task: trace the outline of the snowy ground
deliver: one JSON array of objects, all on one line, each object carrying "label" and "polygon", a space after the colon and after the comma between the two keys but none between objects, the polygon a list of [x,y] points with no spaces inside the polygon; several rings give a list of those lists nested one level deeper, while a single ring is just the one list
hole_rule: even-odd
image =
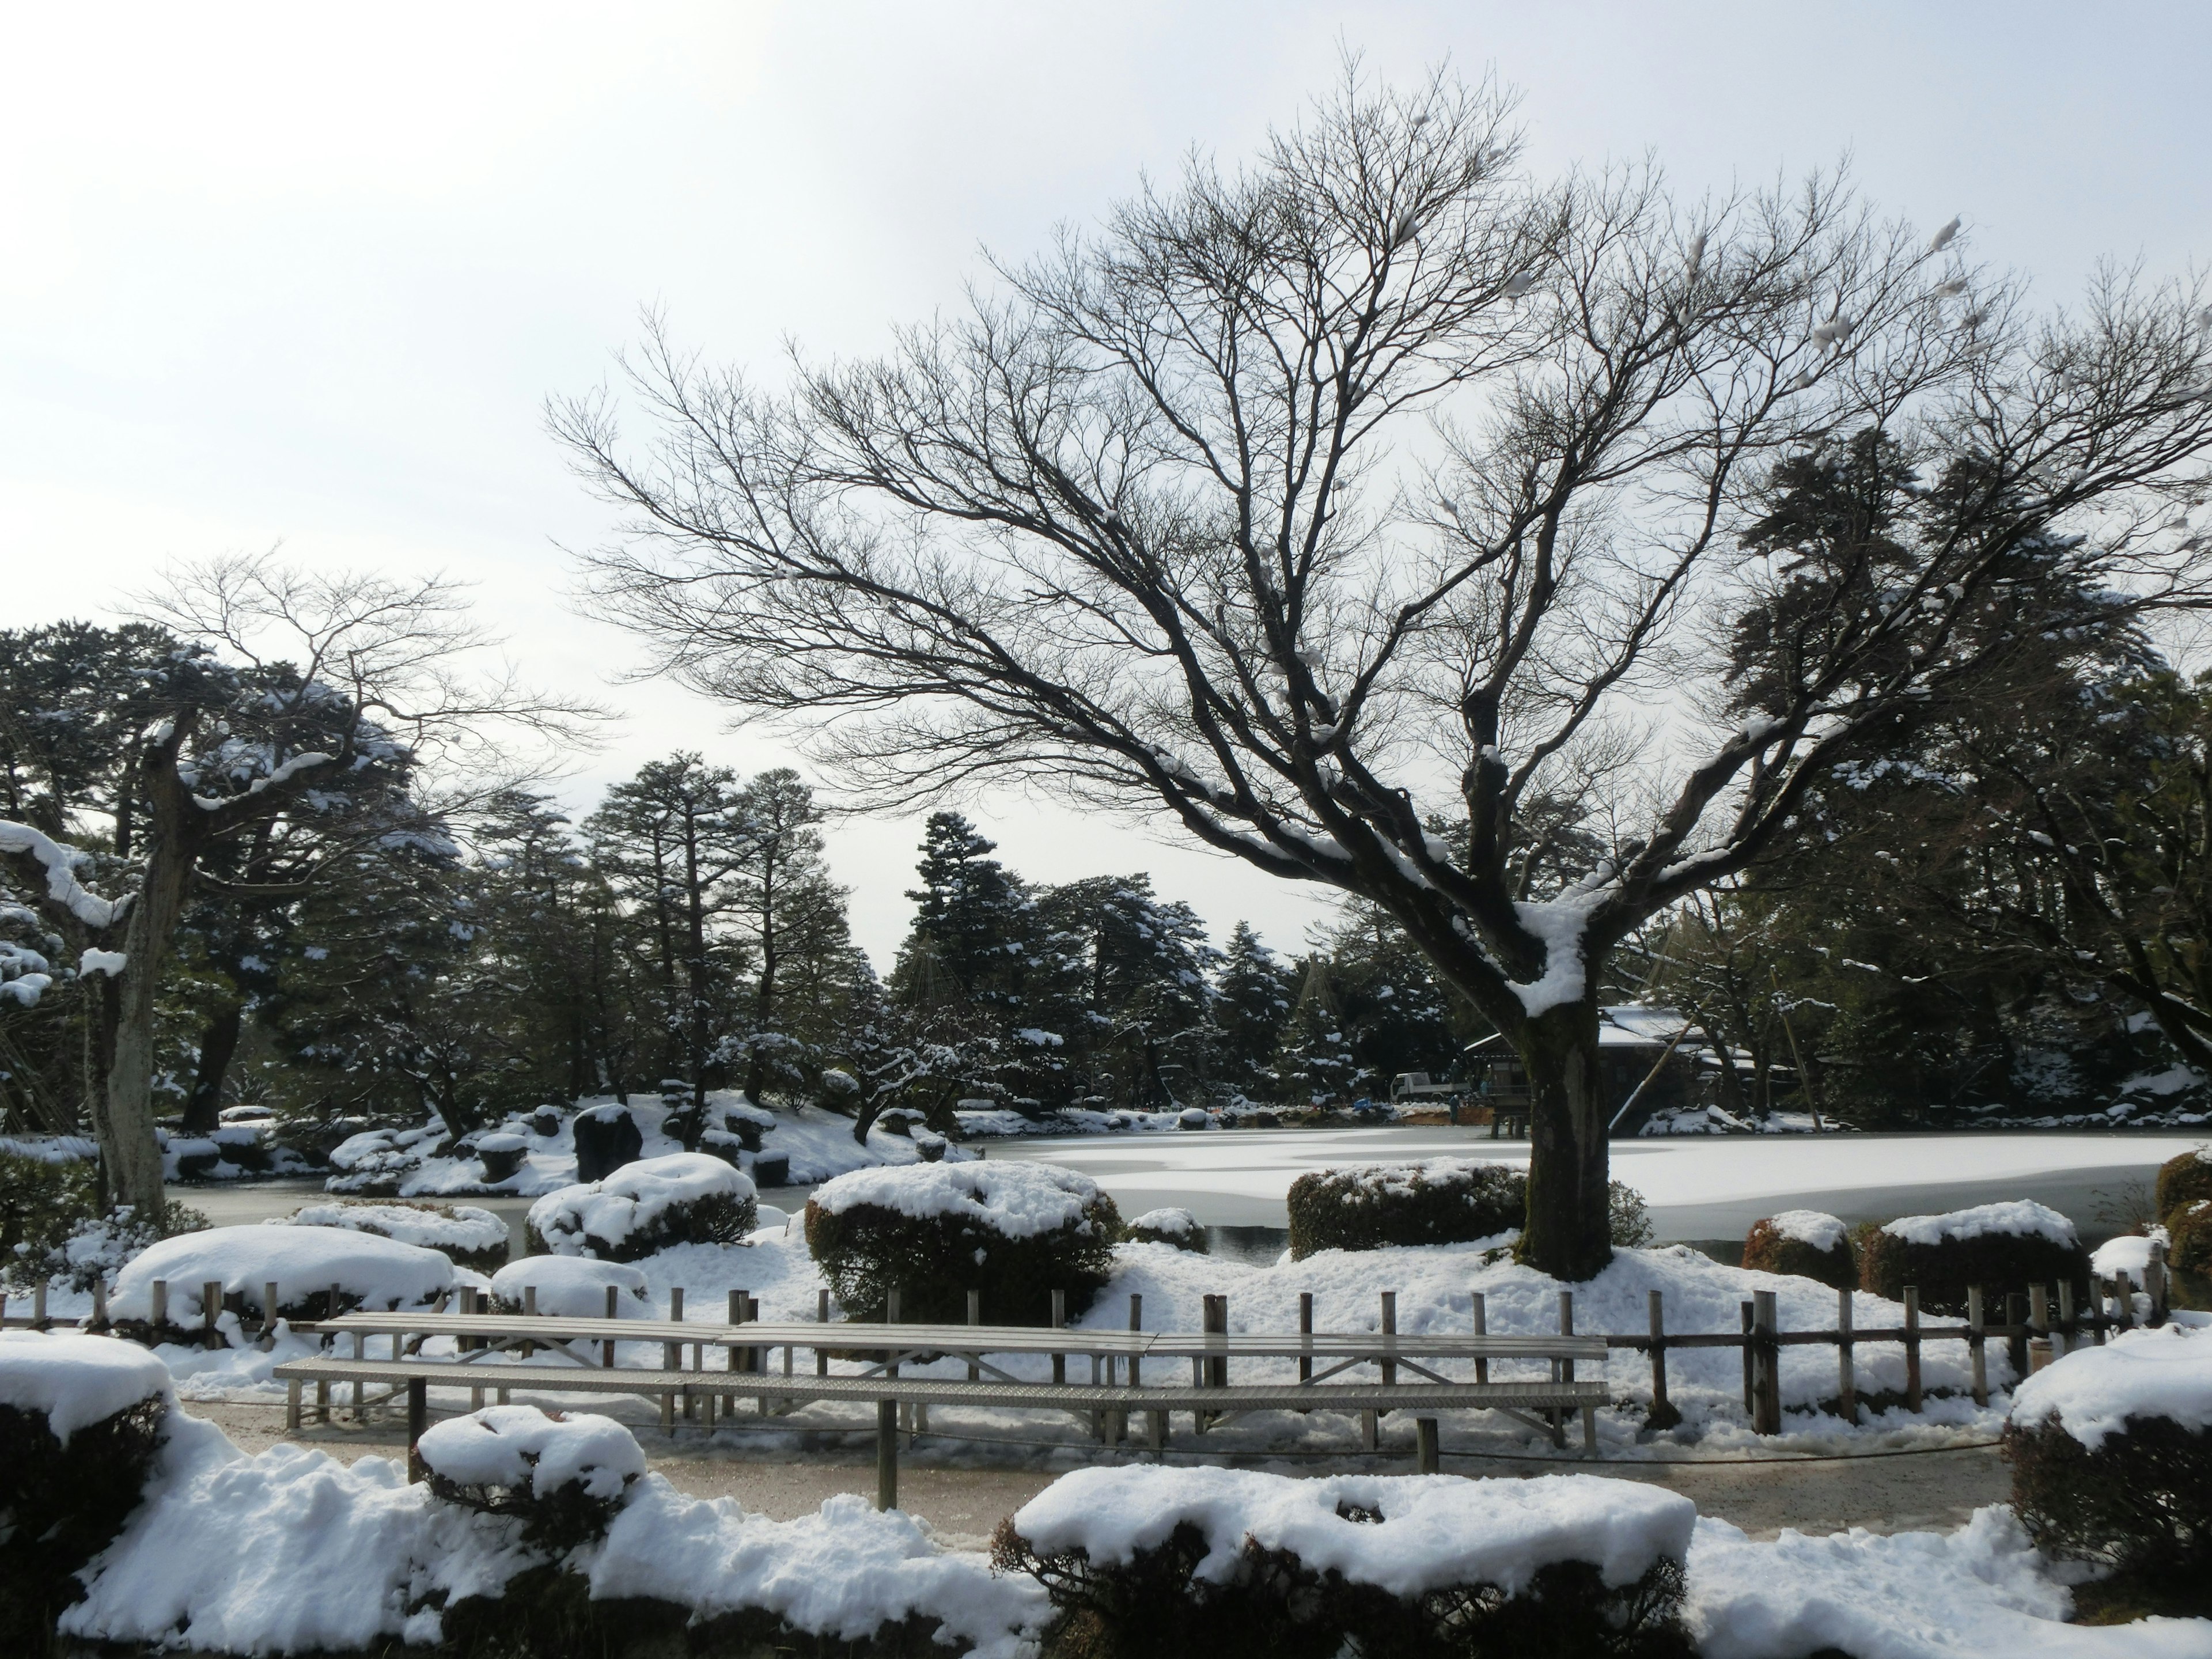
[{"label": "snowy ground", "polygon": [[[1614,1140],[1611,1172],[1644,1194],[1662,1240],[1741,1238],[1753,1221],[1793,1206],[1822,1210],[1856,1223],[2011,1199],[2034,1199],[2070,1217],[2087,1236],[2121,1228],[2099,1224],[2100,1214],[2140,1186],[2146,1201],[2157,1164],[2203,1142],[2204,1137],[2129,1134],[1977,1133],[1972,1134],[1698,1137]],[[1285,1196],[1292,1180],[1307,1170],[1362,1162],[1406,1162],[1437,1155],[1492,1158],[1526,1166],[1528,1143],[1491,1139],[1486,1128],[1390,1127],[1370,1129],[1207,1132],[1123,1140],[1083,1137],[1024,1139],[1003,1153],[1075,1168],[1099,1181],[1127,1216],[1168,1205],[1190,1209],[1206,1225],[1285,1226]]]}]

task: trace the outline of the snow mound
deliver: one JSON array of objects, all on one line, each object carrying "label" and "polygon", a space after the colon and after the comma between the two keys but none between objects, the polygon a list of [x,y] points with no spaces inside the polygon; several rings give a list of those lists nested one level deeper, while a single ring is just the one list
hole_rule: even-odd
[{"label": "snow mound", "polygon": [[1133,1232],[1139,1231],[1164,1235],[1185,1235],[1200,1231],[1200,1225],[1190,1210],[1178,1207],[1164,1207],[1147,1212],[1126,1223],[1127,1229]]},{"label": "snow mound", "polygon": [[554,1252],[566,1255],[585,1253],[589,1240],[618,1249],[635,1236],[653,1232],[672,1207],[719,1196],[741,1202],[757,1196],[752,1180],[723,1160],[702,1153],[680,1152],[630,1163],[599,1182],[568,1187],[538,1200],[529,1212],[529,1224]]},{"label": "snow mound", "polygon": [[164,1239],[137,1255],[119,1273],[110,1304],[111,1316],[121,1320],[145,1320],[151,1316],[151,1285],[166,1280],[170,1322],[195,1323],[204,1316],[200,1301],[204,1283],[221,1280],[227,1296],[235,1295],[258,1307],[266,1283],[276,1282],[280,1306],[295,1304],[337,1284],[343,1295],[377,1310],[427,1305],[456,1284],[454,1265],[444,1254],[371,1234],[325,1227],[247,1224],[202,1231]]},{"label": "snow mound", "polygon": [[2062,1214],[2033,1200],[2013,1200],[1985,1205],[1940,1214],[1903,1217],[1887,1223],[1881,1231],[1912,1244],[1934,1247],[1947,1239],[1965,1239],[1992,1235],[2042,1237],[2067,1247],[2079,1243],[2074,1224]]},{"label": "snow mound", "polygon": [[1817,1538],[1787,1529],[1770,1542],[1754,1542],[1729,1522],[1702,1517],[1691,1546],[1686,1616],[1703,1659],[1768,1659],[1830,1650],[1884,1659],[1978,1659],[1996,1654],[2033,1655],[2038,1659],[2201,1659],[2212,1655],[2212,1627],[2203,1621],[2152,1619],[2104,1628],[2070,1626],[2071,1593],[2051,1579],[2025,1531],[2005,1508],[1984,1508],[1956,1533],[1875,1534],[1860,1528]]},{"label": "snow mound", "polygon": [[1513,1166],[1498,1161],[1440,1157],[1413,1163],[1356,1165],[1331,1168],[1319,1172],[1343,1194],[1362,1199],[1411,1198],[1422,1188],[1436,1188],[1489,1181],[1490,1172],[1502,1170],[1517,1175]]},{"label": "snow mound", "polygon": [[2212,1336],[2201,1330],[2169,1326],[2123,1332],[2105,1346],[2076,1349],[2023,1381],[2015,1390],[2009,1422],[2022,1430],[2041,1426],[2055,1416],[2069,1434],[2094,1452],[2108,1434],[2123,1431],[2128,1418],[2165,1418],[2197,1432],[2212,1426]]},{"label": "snow mound", "polygon": [[54,1437],[65,1445],[74,1433],[149,1399],[171,1397],[171,1376],[161,1360],[146,1349],[121,1339],[65,1333],[0,1331],[0,1405],[44,1416]]},{"label": "snow mound", "polygon": [[473,1144],[477,1152],[526,1152],[530,1147],[530,1139],[520,1133],[501,1132],[478,1136]]},{"label": "snow mound", "polygon": [[1846,1239],[1847,1227],[1840,1218],[1825,1212],[1802,1209],[1785,1210],[1768,1218],[1770,1224],[1782,1237],[1804,1243],[1814,1249],[1823,1252],[1832,1251]]},{"label": "snow mound", "polygon": [[1101,1190],[1094,1181],[1074,1171],[1036,1163],[1007,1160],[959,1164],[941,1164],[862,1170],[842,1176],[817,1188],[811,1201],[826,1213],[837,1214],[869,1205],[916,1219],[956,1215],[1009,1238],[1034,1237],[1084,1224],[1086,1211],[1097,1201]]},{"label": "snow mound", "polygon": [[[1571,1560],[1596,1564],[1609,1587],[1632,1583],[1662,1558],[1685,1555],[1697,1517],[1692,1500],[1650,1485],[1583,1475],[1472,1480],[1445,1475],[1294,1478],[1249,1470],[1134,1465],[1083,1469],[1062,1477],[1013,1516],[1013,1527],[1040,1555],[1081,1549],[1093,1563],[1126,1565],[1188,1522],[1200,1529],[1209,1549],[1193,1577],[1220,1583],[1232,1572],[1248,1538],[1267,1549],[1291,1551],[1308,1567],[1409,1598],[1449,1584],[1486,1583],[1518,1595],[1547,1565]],[[1356,1509],[1381,1516],[1380,1522],[1350,1520],[1343,1511]]]},{"label": "snow mound", "polygon": [[574,1485],[595,1499],[611,1500],[647,1471],[646,1457],[629,1431],[611,1418],[587,1413],[548,1414],[534,1406],[494,1406],[436,1424],[425,1431],[417,1444],[421,1456],[432,1472],[458,1485],[530,1490],[535,1497],[547,1498],[562,1486]]},{"label": "snow mound", "polygon": [[2098,1278],[2109,1279],[2124,1272],[2137,1286],[2143,1283],[2153,1243],[2170,1245],[2170,1237],[2165,1226],[2154,1225],[2144,1235],[2120,1235],[2105,1242],[2091,1254],[2091,1272]]},{"label": "snow mound", "polygon": [[526,1288],[535,1288],[535,1306],[539,1315],[564,1318],[605,1316],[607,1290],[617,1290],[618,1317],[650,1318],[647,1276],[635,1267],[581,1256],[538,1255],[512,1262],[491,1277],[494,1297],[519,1308],[524,1304]]},{"label": "snow mound", "polygon": [[289,1218],[274,1218],[263,1224],[334,1228],[372,1234],[422,1248],[472,1255],[506,1250],[508,1240],[507,1224],[493,1212],[476,1206],[457,1206],[449,1212],[423,1209],[404,1204],[325,1203],[303,1206]]}]

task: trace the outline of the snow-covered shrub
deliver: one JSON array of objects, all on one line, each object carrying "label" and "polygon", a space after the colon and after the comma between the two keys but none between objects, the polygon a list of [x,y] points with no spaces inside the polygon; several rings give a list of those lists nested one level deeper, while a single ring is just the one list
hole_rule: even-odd
[{"label": "snow-covered shrub", "polygon": [[963,1322],[968,1289],[980,1290],[986,1322],[1042,1324],[1049,1319],[1051,1291],[1065,1291],[1069,1315],[1079,1314],[1109,1279],[1121,1221],[1114,1202],[1093,1181],[1074,1171],[1030,1162],[994,1160],[878,1167],[849,1172],[817,1188],[805,1209],[808,1246],[844,1309],[856,1316],[881,1317],[889,1290],[899,1291],[902,1320]]},{"label": "snow-covered shrub", "polygon": [[[2196,1276],[2212,1278],[2212,1198],[2183,1205],[2170,1213],[2164,1230],[2168,1240],[2168,1261],[2180,1272]],[[2142,1276],[2138,1273],[2131,1276],[2140,1284]]]},{"label": "snow-covered shrub", "polygon": [[1647,1203],[1640,1191],[1618,1180],[1608,1182],[1608,1218],[1610,1243],[1620,1249],[1640,1249],[1650,1245],[1655,1237],[1655,1229],[1650,1218]]},{"label": "snow-covered shrub", "polygon": [[0,1270],[0,1280],[28,1285],[43,1281],[83,1293],[99,1280],[112,1282],[126,1263],[161,1238],[204,1230],[210,1224],[204,1213],[170,1200],[164,1204],[161,1225],[137,1221],[131,1206],[121,1205],[105,1215],[94,1213],[76,1220],[67,1232],[40,1247],[21,1243]]},{"label": "snow-covered shrub", "polygon": [[0,1331],[0,1652],[30,1655],[46,1652],[56,1615],[82,1592],[72,1575],[114,1538],[141,1498],[173,1395],[167,1369],[157,1358],[133,1344],[102,1336]]},{"label": "snow-covered shrub", "polygon": [[1860,1280],[1848,1229],[1841,1218],[1813,1210],[1789,1210],[1755,1222],[1747,1236],[1742,1262],[1744,1268],[1808,1278],[1839,1289],[1855,1288]]},{"label": "snow-covered shrub", "polygon": [[1438,1158],[1419,1164],[1366,1165],[1308,1172],[1291,1183],[1287,1198],[1290,1253],[1298,1260],[1330,1249],[1358,1250],[1477,1241],[1519,1228],[1526,1213],[1526,1175],[1505,1164]]},{"label": "snow-covered shrub", "polygon": [[2014,1509],[2037,1543],[2049,1553],[2096,1562],[2112,1572],[2094,1595],[2116,1610],[2212,1614],[2212,1334],[2170,1326],[2122,1334],[2109,1344],[2075,1350],[2019,1384],[2002,1438],[2013,1469]]},{"label": "snow-covered shrub", "polygon": [[483,1513],[512,1516],[522,1521],[525,1540],[558,1553],[603,1536],[633,1483],[647,1472],[645,1455],[628,1429],[614,1419],[599,1414],[547,1413],[532,1405],[489,1407],[433,1425],[422,1436],[417,1447],[436,1496]]},{"label": "snow-covered shrub", "polygon": [[2069,1218],[2036,1202],[2014,1200],[1937,1215],[1905,1217],[1861,1232],[1858,1239],[1862,1287],[1894,1301],[1906,1285],[1917,1285],[1924,1309],[1954,1314],[1966,1311],[1969,1287],[1981,1285],[1993,1308],[2002,1305],[1994,1299],[2033,1285],[2069,1281],[2084,1297],[2088,1291],[2088,1256]]},{"label": "snow-covered shrub", "polygon": [[[278,1314],[287,1319],[319,1319],[357,1308],[383,1310],[427,1306],[455,1285],[455,1267],[445,1254],[368,1233],[326,1227],[250,1224],[212,1229],[164,1239],[136,1255],[118,1275],[109,1305],[112,1318],[126,1325],[146,1326],[152,1317],[152,1284],[166,1282],[167,1330],[191,1330],[203,1325],[202,1287],[220,1281],[226,1309],[242,1316],[260,1315],[267,1284],[277,1285]],[[337,1288],[339,1308],[330,1308],[333,1285]]]},{"label": "snow-covered shrub", "polygon": [[2155,1180],[2154,1203],[2158,1218],[2161,1220],[2186,1205],[2212,1200],[2212,1146],[2202,1146],[2169,1160],[2160,1168]]},{"label": "snow-covered shrub", "polygon": [[577,1114],[572,1127],[579,1180],[586,1183],[602,1180],[637,1158],[642,1150],[643,1136],[634,1114],[621,1104],[605,1104]]},{"label": "snow-covered shrub", "polygon": [[601,1180],[562,1188],[536,1201],[527,1215],[527,1236],[533,1252],[592,1255],[616,1261],[634,1261],[680,1243],[741,1243],[756,1225],[757,1198],[752,1180],[720,1158],[703,1153],[677,1153],[627,1164]]},{"label": "snow-covered shrub", "polygon": [[1474,1480],[1446,1476],[1294,1478],[1228,1468],[1091,1468],[1061,1478],[1000,1527],[993,1555],[1001,1571],[1029,1573],[1046,1589],[1057,1613],[1042,1642],[1046,1659],[1204,1654],[1217,1659],[1330,1659],[1345,1653],[1463,1659],[1470,1656],[1689,1656],[1693,1650],[1679,1617],[1695,1512],[1690,1499],[1650,1486],[1575,1475]]},{"label": "snow-covered shrub", "polygon": [[339,1142],[329,1153],[328,1163],[337,1173],[326,1182],[326,1189],[334,1194],[390,1196],[397,1195],[400,1184],[447,1136],[443,1122],[434,1119],[429,1124],[411,1128],[375,1128],[361,1131]]},{"label": "snow-covered shrub", "polygon": [[1178,1207],[1166,1207],[1148,1212],[1127,1223],[1123,1235],[1125,1243],[1163,1243],[1178,1249],[1200,1254],[1209,1252],[1205,1231],[1189,1210]]},{"label": "snow-covered shrub", "polygon": [[98,1215],[97,1167],[89,1160],[52,1158],[0,1150],[0,1263],[44,1252],[67,1237],[79,1224]]},{"label": "snow-covered shrub", "polygon": [[[541,1316],[566,1318],[605,1316],[607,1291],[616,1290],[617,1317],[649,1317],[652,1311],[645,1274],[633,1266],[584,1256],[541,1255],[511,1262],[491,1277],[491,1293],[495,1311],[512,1314],[523,1312],[527,1300]],[[534,1298],[526,1298],[526,1291],[535,1291]]]},{"label": "snow-covered shrub", "polygon": [[310,1205],[270,1224],[336,1228],[374,1235],[445,1253],[456,1265],[482,1273],[495,1273],[508,1261],[507,1224],[493,1212],[475,1206],[452,1206],[421,1200],[354,1200]]}]

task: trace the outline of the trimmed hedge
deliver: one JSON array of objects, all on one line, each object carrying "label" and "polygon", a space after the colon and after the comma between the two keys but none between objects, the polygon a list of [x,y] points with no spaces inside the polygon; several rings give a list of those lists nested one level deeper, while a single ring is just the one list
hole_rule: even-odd
[{"label": "trimmed hedge", "polygon": [[1052,1291],[1063,1291],[1071,1319],[1086,1310],[1111,1275],[1113,1243],[1123,1233],[1120,1213],[1112,1198],[1101,1191],[1084,1206],[1081,1218],[1051,1231],[1012,1237],[988,1226],[972,1214],[946,1212],[916,1218],[878,1204],[860,1204],[832,1213],[810,1198],[804,1217],[807,1244],[842,1308],[857,1320],[883,1318],[890,1290],[899,1291],[902,1322],[964,1323],[967,1291],[979,1289],[985,1323],[1044,1326],[1050,1322]]},{"label": "trimmed hedge", "polygon": [[2081,1612],[2133,1618],[2150,1612],[2181,1616],[2212,1615],[2212,1431],[2191,1430],[2169,1419],[2130,1416],[2091,1451],[2054,1417],[2028,1429],[2008,1424],[2002,1435],[2003,1452],[2013,1469],[2013,1508],[2037,1545],[2048,1554],[2093,1562],[2110,1569],[2110,1577],[2075,1589]]},{"label": "trimmed hedge", "polygon": [[2156,1176],[2154,1201],[2159,1218],[2162,1220],[2187,1205],[2212,1200],[2212,1147],[2199,1147],[2171,1159],[2160,1167]]},{"label": "trimmed hedge", "polygon": [[1856,1288],[1859,1283],[1859,1267],[1848,1232],[1841,1232],[1833,1249],[1822,1249],[1803,1239],[1784,1233],[1771,1217],[1754,1223],[1747,1236],[1741,1266],[1747,1269],[1807,1278],[1838,1289]]},{"label": "trimmed hedge", "polygon": [[1366,1250],[1391,1247],[1464,1243],[1493,1237],[1521,1226],[1526,1212],[1526,1176],[1508,1165],[1438,1158],[1416,1164],[1359,1166],[1309,1172],[1292,1182],[1287,1197],[1290,1252],[1297,1260],[1326,1249]]},{"label": "trimmed hedge", "polygon": [[0,1653],[30,1655],[46,1652],[58,1614],[82,1595],[74,1574],[116,1537],[140,1499],[157,1449],[167,1404],[161,1398],[149,1398],[73,1432],[65,1445],[53,1435],[44,1413],[0,1405]]},{"label": "trimmed hedge", "polygon": [[1146,1212],[1128,1223],[1122,1232],[1122,1242],[1135,1243],[1164,1243],[1191,1253],[1209,1254],[1209,1247],[1204,1230],[1186,1210],[1167,1209]]},{"label": "trimmed hedge", "polygon": [[2196,1276],[2212,1278],[2212,1199],[2197,1200],[2169,1213],[2165,1223],[2169,1236],[2167,1261],[2176,1270]]},{"label": "trimmed hedge", "polygon": [[1626,1586],[1607,1587],[1595,1564],[1571,1561],[1543,1565],[1519,1595],[1485,1583],[1452,1584],[1407,1598],[1310,1566],[1289,1550],[1267,1549],[1249,1536],[1232,1571],[1219,1582],[1194,1576],[1209,1547],[1202,1529],[1185,1521],[1160,1546],[1137,1552],[1127,1564],[1093,1564],[1082,1550],[1040,1556],[1007,1519],[994,1535],[993,1565],[1001,1571],[1027,1573],[1044,1586],[1056,1610],[1042,1643],[1042,1659],[1156,1659],[1165,1655],[1202,1654],[1209,1659],[1333,1659],[1346,1652],[1401,1659],[1689,1659],[1695,1650],[1680,1618],[1686,1577],[1681,1562],[1662,1556],[1642,1577]]},{"label": "trimmed hedge", "polygon": [[1991,1319],[2002,1306],[2000,1297],[2039,1284],[2071,1283],[2077,1296],[2086,1300],[2089,1293],[2089,1254],[2078,1242],[2068,1244],[2039,1236],[1994,1232],[1966,1237],[1947,1237],[1933,1245],[1913,1243],[1881,1227],[1868,1226],[1857,1231],[1861,1287],[1892,1300],[1900,1299],[1905,1285],[1917,1285],[1923,1310],[1950,1315],[1965,1314],[1970,1286],[1981,1285]]}]

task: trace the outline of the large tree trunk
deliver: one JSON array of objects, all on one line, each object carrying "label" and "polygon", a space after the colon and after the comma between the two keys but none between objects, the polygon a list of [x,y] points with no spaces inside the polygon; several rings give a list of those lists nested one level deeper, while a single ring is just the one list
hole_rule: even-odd
[{"label": "large tree trunk", "polygon": [[185,1105],[181,1127],[186,1134],[204,1135],[219,1127],[221,1097],[228,1070],[234,1055],[242,1031],[243,1004],[231,1000],[219,1006],[204,1028],[196,1063],[193,1084]]},{"label": "large tree trunk", "polygon": [[1599,1061],[1599,1021],[1594,996],[1548,1010],[1528,1023],[1521,1034],[1518,1048],[1529,1079],[1531,1163],[1525,1226],[1516,1253],[1518,1260],[1564,1281],[1580,1282],[1593,1277],[1611,1261],[1608,1195],[1607,1115]]},{"label": "large tree trunk", "polygon": [[163,1201],[162,1162],[157,1141],[151,1093],[157,993],[161,972],[181,913],[192,860],[175,826],[158,811],[147,836],[147,855],[143,882],[127,916],[124,945],[126,959],[113,998],[113,1042],[103,1093],[95,1098],[95,1129],[112,1201],[132,1205],[137,1217],[158,1224]]}]

